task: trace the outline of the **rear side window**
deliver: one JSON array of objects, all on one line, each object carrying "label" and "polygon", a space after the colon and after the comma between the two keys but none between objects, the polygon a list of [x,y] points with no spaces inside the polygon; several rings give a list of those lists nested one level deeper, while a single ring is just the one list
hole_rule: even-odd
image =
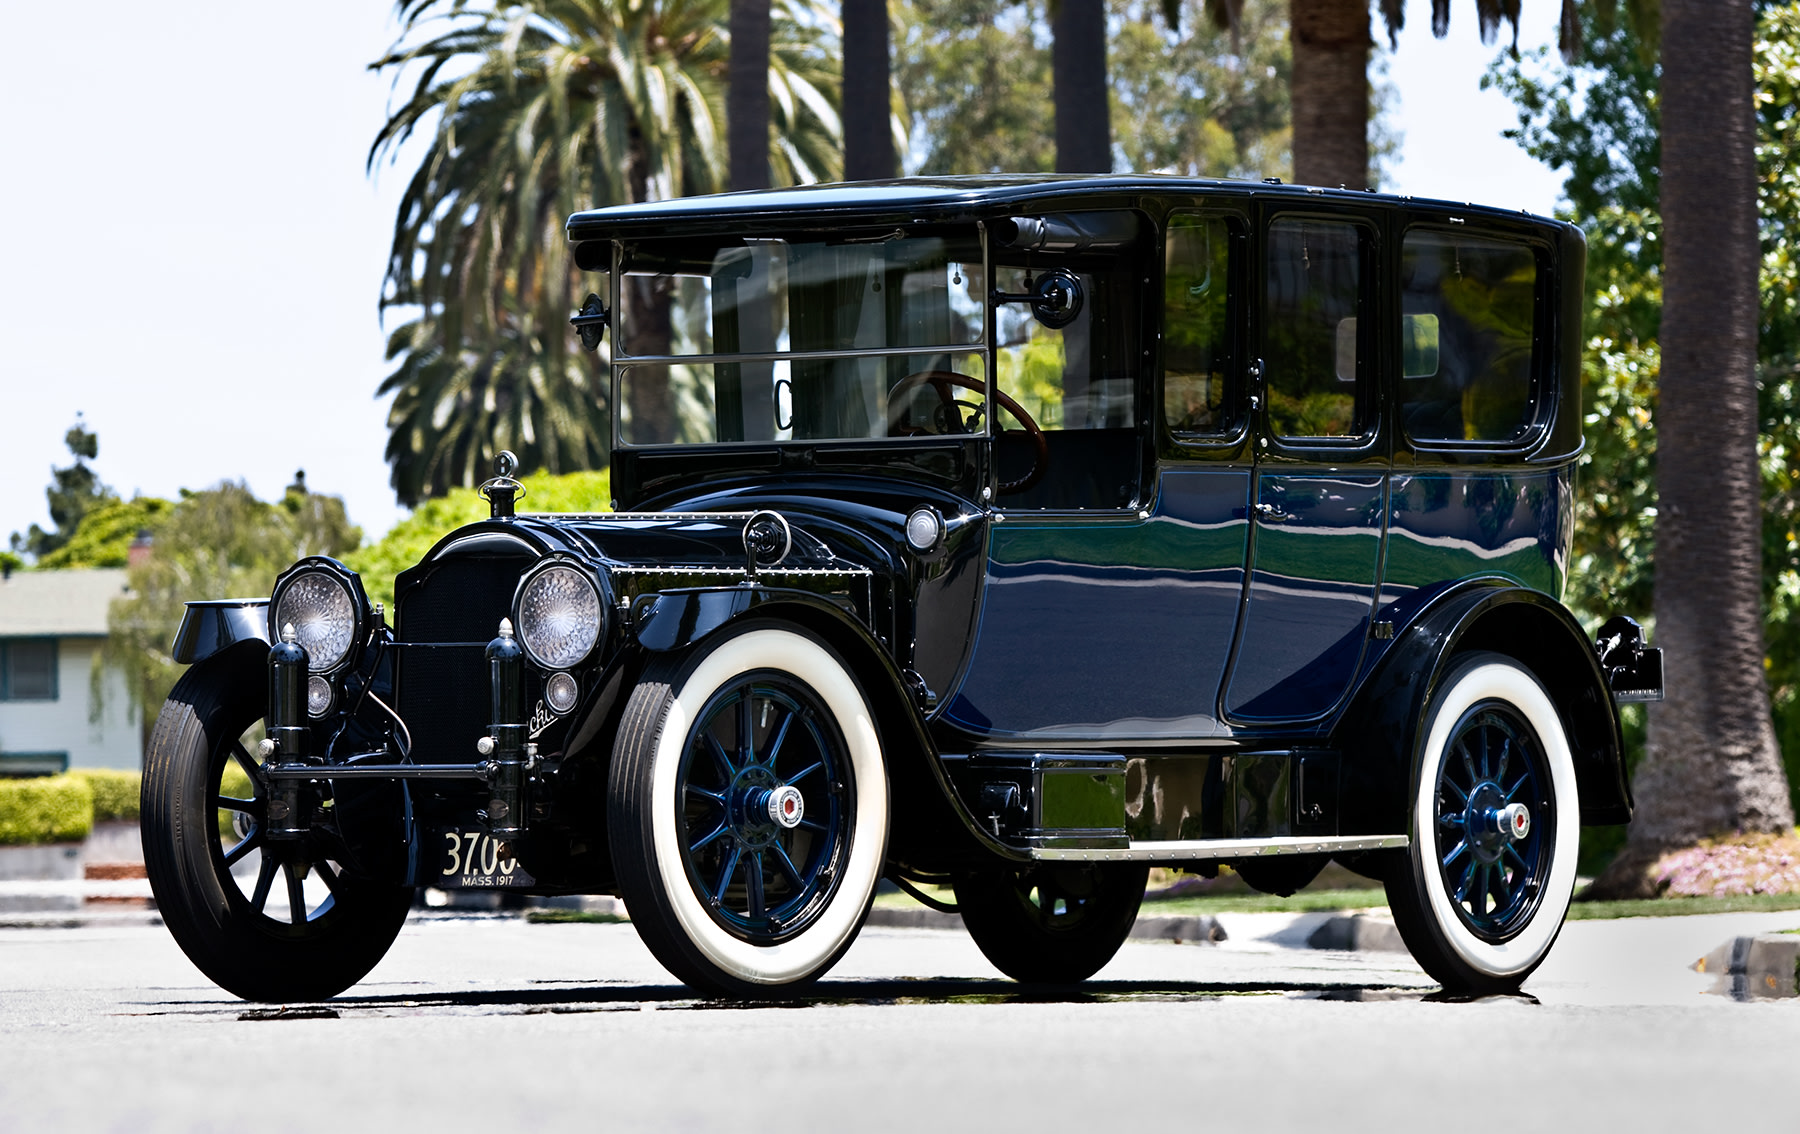
[{"label": "rear side window", "polygon": [[1281,220],[1268,227],[1264,333],[1269,426],[1278,437],[1297,439],[1350,439],[1367,433],[1370,416],[1364,369],[1368,325],[1359,319],[1364,305],[1363,264],[1366,230],[1353,223],[1310,220]]},{"label": "rear side window", "polygon": [[1402,418],[1407,435],[1416,441],[1497,443],[1520,440],[1532,426],[1535,323],[1537,315],[1538,261],[1532,247],[1495,238],[1416,229],[1404,239],[1401,269],[1402,299]]},{"label": "rear side window", "polygon": [[1237,231],[1228,217],[1176,214],[1170,217],[1166,234],[1164,289],[1164,366],[1163,407],[1168,429],[1175,435],[1216,435],[1230,431],[1236,424],[1234,316],[1232,298],[1236,290],[1232,285]]}]

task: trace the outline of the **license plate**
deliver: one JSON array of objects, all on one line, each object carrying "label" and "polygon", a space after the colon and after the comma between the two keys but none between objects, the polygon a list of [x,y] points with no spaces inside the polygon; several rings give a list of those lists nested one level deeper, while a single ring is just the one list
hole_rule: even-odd
[{"label": "license plate", "polygon": [[501,857],[499,842],[485,832],[452,830],[441,830],[438,837],[439,859],[433,885],[442,890],[511,888],[533,886],[536,880],[512,857]]}]

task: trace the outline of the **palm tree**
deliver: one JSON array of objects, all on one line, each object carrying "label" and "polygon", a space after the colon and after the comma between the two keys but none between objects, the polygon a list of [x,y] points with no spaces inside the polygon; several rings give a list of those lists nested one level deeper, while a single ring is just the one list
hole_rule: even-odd
[{"label": "palm tree", "polygon": [[1724,833],[1791,831],[1795,821],[1773,732],[1765,673],[1761,575],[1761,484],[1757,461],[1758,214],[1753,55],[1754,0],[1662,0],[1661,191],[1663,246],[1662,368],[1659,383],[1654,603],[1657,642],[1665,651],[1668,700],[1650,708],[1646,756],[1635,778],[1639,806],[1625,850],[1596,885],[1611,896],[1649,896],[1657,891],[1649,869],[1661,852]]},{"label": "palm tree", "polygon": [[1052,63],[1057,173],[1104,173],[1112,171],[1112,156],[1106,58],[1106,16],[1104,0],[1058,0],[1052,3]]},{"label": "palm tree", "polygon": [[[395,492],[407,503],[479,478],[507,437],[528,466],[557,472],[604,463],[608,446],[603,386],[593,360],[573,349],[565,320],[586,286],[567,256],[562,223],[577,208],[719,190],[725,181],[724,103],[729,53],[727,0],[500,0],[478,7],[451,0],[400,0],[401,40],[371,67],[411,81],[410,95],[391,115],[371,147],[369,161],[396,160],[417,132],[426,144],[398,207],[382,305],[415,315],[390,337],[389,356],[399,362],[381,390],[395,393],[389,449]],[[792,184],[836,175],[840,155],[830,17],[812,0],[781,0],[773,21],[767,81],[772,112],[767,147],[776,180]],[[649,404],[646,421],[665,411]]]},{"label": "palm tree", "polygon": [[897,175],[897,152],[906,143],[899,117],[893,113],[892,73],[887,0],[842,0],[843,51],[842,90],[844,149],[844,177],[849,180],[884,179]]},{"label": "palm tree", "polygon": [[770,183],[768,148],[771,15],[770,0],[729,0],[729,55],[728,122],[730,185],[733,190],[765,189]]}]

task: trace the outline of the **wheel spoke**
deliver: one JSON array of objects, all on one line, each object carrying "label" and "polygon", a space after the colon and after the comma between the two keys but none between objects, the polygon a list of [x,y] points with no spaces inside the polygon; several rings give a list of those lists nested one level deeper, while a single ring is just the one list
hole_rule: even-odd
[{"label": "wheel spoke", "polygon": [[763,761],[764,765],[773,770],[786,736],[793,721],[795,713],[784,711],[784,715],[771,742],[770,748],[767,756]]},{"label": "wheel spoke", "polygon": [[752,689],[746,688],[740,696],[737,715],[739,732],[738,741],[738,754],[740,766],[748,766],[756,762],[753,729],[753,704]]},{"label": "wheel spoke", "polygon": [[725,779],[728,784],[738,773],[730,758],[718,740],[709,732],[706,738],[716,760],[723,771]]},{"label": "wheel spoke", "polygon": [[256,797],[262,798],[261,768],[244,747],[241,741],[234,741],[230,754],[231,757],[249,777]]},{"label": "wheel spoke", "polygon": [[823,769],[825,765],[823,761],[818,761],[796,774],[785,778],[783,782],[789,784],[795,784],[803,780],[807,777]]},{"label": "wheel spoke", "polygon": [[1496,862],[1491,868],[1492,878],[1490,888],[1492,894],[1496,899],[1494,907],[1496,912],[1505,908],[1510,900],[1511,891],[1507,881],[1505,866]]},{"label": "wheel spoke", "polygon": [[1503,741],[1498,760],[1498,764],[1492,777],[1496,783],[1503,782],[1508,767],[1511,743],[1511,737],[1505,737]]},{"label": "wheel spoke", "polygon": [[1469,891],[1474,879],[1477,865],[1476,861],[1471,859],[1463,874],[1455,894],[1455,900],[1459,903],[1469,900]]},{"label": "wheel spoke", "polygon": [[[1455,792],[1461,804],[1466,807],[1468,802],[1470,793],[1463,790],[1453,779],[1446,775],[1441,780],[1442,784]],[[1446,818],[1452,818],[1447,815]]]},{"label": "wheel spoke", "polygon": [[1489,729],[1483,726],[1479,732],[1481,753],[1480,758],[1481,775],[1484,780],[1489,778],[1490,772]]},{"label": "wheel spoke", "polygon": [[1517,866],[1522,875],[1529,875],[1529,866],[1515,848],[1515,847],[1509,844],[1504,849],[1504,856],[1510,857]]},{"label": "wheel spoke", "polygon": [[825,825],[814,820],[802,818],[797,826],[814,832],[823,834],[827,830]]},{"label": "wheel spoke", "polygon": [[793,862],[786,849],[778,841],[771,844],[771,848],[775,853],[782,869],[788,876],[792,882],[796,891],[803,891],[805,887],[805,882],[798,868]]},{"label": "wheel spoke", "polygon": [[1441,861],[1441,865],[1445,867],[1449,867],[1453,861],[1465,853],[1468,849],[1467,839],[1459,841],[1456,845]]},{"label": "wheel spoke", "polygon": [[728,851],[720,877],[712,894],[715,903],[723,904],[724,896],[737,869],[742,853],[742,848],[734,843]]},{"label": "wheel spoke", "polygon": [[290,922],[296,925],[304,923],[306,919],[306,908],[301,876],[294,863],[286,863],[283,867],[286,878],[290,909]]},{"label": "wheel spoke", "polygon": [[749,917],[760,918],[766,915],[765,902],[763,864],[761,852],[756,850],[746,858],[746,877]]},{"label": "wheel spoke", "polygon": [[715,841],[729,832],[729,825],[723,818],[716,827],[698,841],[690,845],[689,849],[690,853],[697,852]]},{"label": "wheel spoke", "polygon": [[278,865],[272,856],[265,853],[259,871],[258,877],[250,901],[253,908],[259,912],[263,912]]},{"label": "wheel spoke", "polygon": [[1529,766],[1521,773],[1519,781],[1504,793],[1503,801],[1509,803],[1513,801],[1514,797],[1525,785],[1532,778]]},{"label": "wheel spoke", "polygon": [[262,818],[263,810],[262,801],[255,799],[245,799],[237,797],[217,796],[214,805],[219,809],[248,814],[258,818]]},{"label": "wheel spoke", "polygon": [[322,861],[314,865],[315,869],[326,886],[334,897],[338,892],[338,883],[342,875],[327,862]]},{"label": "wheel spoke", "polygon": [[255,826],[236,844],[224,854],[223,862],[227,870],[240,861],[252,851],[263,845],[262,832],[260,826]]},{"label": "wheel spoke", "polygon": [[686,787],[686,791],[700,796],[722,807],[726,806],[726,796],[724,792],[715,792],[689,783]]},{"label": "wheel spoke", "polygon": [[1474,765],[1473,758],[1467,744],[1467,737],[1459,738],[1457,747],[1462,757],[1462,763],[1469,777],[1471,787],[1479,782],[1480,777]]}]

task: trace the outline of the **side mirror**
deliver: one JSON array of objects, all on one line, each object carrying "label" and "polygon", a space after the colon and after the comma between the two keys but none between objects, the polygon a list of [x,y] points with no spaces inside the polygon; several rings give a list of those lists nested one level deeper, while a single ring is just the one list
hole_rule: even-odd
[{"label": "side mirror", "polygon": [[597,293],[589,293],[579,311],[568,320],[577,331],[584,348],[589,351],[596,351],[604,335],[610,316]]},{"label": "side mirror", "polygon": [[1028,304],[1037,320],[1048,328],[1057,329],[1066,327],[1077,318],[1084,304],[1084,291],[1079,277],[1065,269],[1058,268],[1044,273],[1033,282],[1027,277],[1028,291],[1017,293],[995,291],[990,298],[997,303],[1019,303]]}]

